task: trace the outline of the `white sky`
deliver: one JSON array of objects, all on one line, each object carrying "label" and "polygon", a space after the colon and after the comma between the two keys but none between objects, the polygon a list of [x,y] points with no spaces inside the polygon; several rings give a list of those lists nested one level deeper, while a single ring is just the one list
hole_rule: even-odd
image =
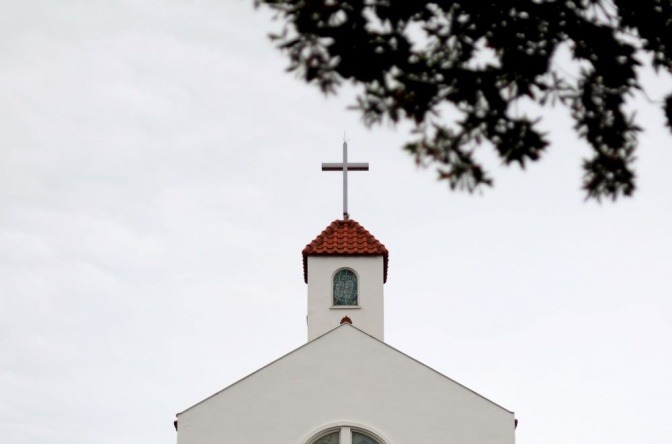
[{"label": "white sky", "polygon": [[[418,169],[400,147],[408,138],[405,127],[364,129],[357,114],[346,110],[351,93],[328,99],[283,70],[287,63],[265,36],[280,25],[244,0],[0,1],[0,373],[0,440],[4,443],[174,443],[173,415],[305,342],[305,285],[302,280],[301,249],[341,213],[340,174],[320,172],[320,161],[339,161],[342,132],[347,131],[352,161],[370,161],[371,172],[351,174],[351,214],[390,249],[389,279],[386,285],[386,342],[517,413],[517,444],[672,443],[672,233],[672,150],[658,105],[637,100],[638,121],[645,126],[638,155],[638,191],[635,198],[601,205],[583,200],[580,164],[589,149],[575,138],[565,110],[553,110],[543,124],[553,135],[553,145],[543,160],[522,172],[516,167],[502,170],[489,152],[482,158],[495,169],[496,188],[474,196],[449,192],[431,170]],[[648,95],[659,100],[671,82],[649,75],[645,83]]]}]

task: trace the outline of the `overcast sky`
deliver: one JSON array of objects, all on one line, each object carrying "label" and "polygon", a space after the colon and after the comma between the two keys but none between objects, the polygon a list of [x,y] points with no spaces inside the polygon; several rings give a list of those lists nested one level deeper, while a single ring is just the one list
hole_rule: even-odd
[{"label": "overcast sky", "polygon": [[[419,169],[400,148],[409,135],[406,127],[365,129],[356,113],[347,110],[353,91],[328,99],[283,70],[287,63],[265,36],[279,27],[266,11],[255,11],[250,0],[0,0],[0,399],[0,441],[4,444],[173,443],[175,414],[306,342],[306,287],[302,278],[301,249],[341,213],[340,174],[320,172],[321,161],[339,161],[344,130],[350,142],[350,161],[370,161],[372,171],[351,174],[350,214],[390,249],[389,279],[386,285],[386,342],[516,413],[518,444],[672,443],[672,148],[658,105],[638,97],[632,104],[643,127],[637,164],[638,190],[633,199],[599,204],[583,201],[580,164],[590,150],[574,136],[566,110],[550,110],[543,125],[552,135],[552,146],[542,160],[525,170],[505,168],[486,150],[480,156],[492,168],[497,187],[476,195],[451,193],[432,170]],[[670,90],[670,79],[646,73],[646,92],[654,102]]]}]

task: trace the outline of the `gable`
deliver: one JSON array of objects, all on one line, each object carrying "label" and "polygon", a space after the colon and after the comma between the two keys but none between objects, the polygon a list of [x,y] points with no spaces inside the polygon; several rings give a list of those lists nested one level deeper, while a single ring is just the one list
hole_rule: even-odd
[{"label": "gable", "polygon": [[302,443],[323,425],[350,422],[369,425],[386,437],[386,444],[424,441],[444,442],[448,435],[460,438],[454,442],[468,442],[488,444],[513,444],[514,421],[512,413],[452,380],[352,326],[345,323],[179,414],[178,444],[229,442],[254,443],[273,442]]}]

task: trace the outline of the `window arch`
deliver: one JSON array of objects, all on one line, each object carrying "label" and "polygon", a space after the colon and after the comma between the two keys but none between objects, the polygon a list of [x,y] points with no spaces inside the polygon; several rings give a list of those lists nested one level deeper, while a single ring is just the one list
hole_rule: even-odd
[{"label": "window arch", "polygon": [[383,444],[383,442],[368,432],[361,429],[344,426],[319,433],[315,439],[308,442],[311,444]]},{"label": "window arch", "polygon": [[352,444],[382,444],[377,440],[371,436],[357,431],[352,431]]},{"label": "window arch", "polygon": [[358,305],[358,278],[356,274],[353,270],[346,268],[342,268],[337,270],[333,277],[332,294],[333,300],[332,302],[334,306],[341,306]]},{"label": "window arch", "polygon": [[340,436],[340,430],[335,430],[337,431],[330,432],[325,435],[323,435],[317,439],[311,442],[313,443],[310,444],[339,444]]}]

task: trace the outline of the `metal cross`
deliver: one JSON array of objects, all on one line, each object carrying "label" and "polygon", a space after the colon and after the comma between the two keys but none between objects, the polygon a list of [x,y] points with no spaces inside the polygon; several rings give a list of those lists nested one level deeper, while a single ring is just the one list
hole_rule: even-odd
[{"label": "metal cross", "polygon": [[343,141],[343,163],[322,163],[322,171],[343,171],[343,217],[346,221],[349,217],[347,203],[347,177],[348,171],[369,171],[369,163],[348,163],[347,156],[347,142]]}]

